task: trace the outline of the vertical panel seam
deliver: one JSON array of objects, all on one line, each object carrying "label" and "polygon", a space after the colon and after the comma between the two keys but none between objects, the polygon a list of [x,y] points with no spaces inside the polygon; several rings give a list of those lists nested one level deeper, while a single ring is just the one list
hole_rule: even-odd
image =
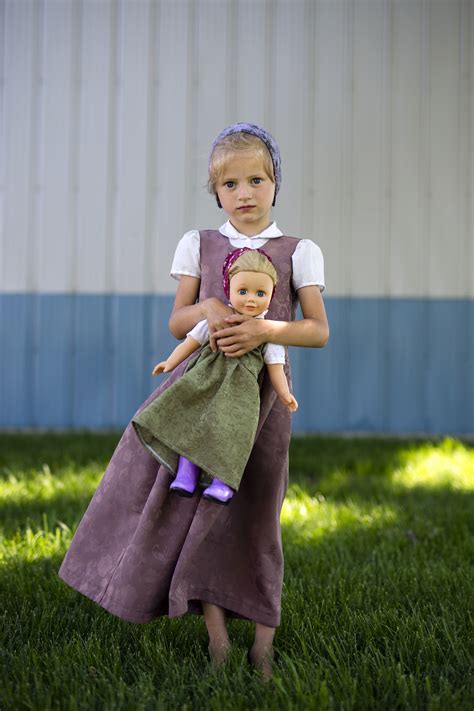
[{"label": "vertical panel seam", "polygon": [[[343,81],[342,86],[343,93],[341,130],[346,134],[341,137],[341,174],[343,178],[342,203],[342,226],[341,235],[345,230],[347,243],[352,243],[352,209],[353,205],[354,127],[354,75],[355,29],[354,24],[355,0],[345,0],[344,7]],[[347,283],[345,291],[347,295],[343,302],[346,313],[346,320],[348,329],[345,340],[345,354],[346,364],[344,378],[345,382],[341,399],[342,409],[342,417],[346,418],[347,427],[350,428],[350,415],[351,390],[350,377],[352,356],[350,339],[353,297],[352,288],[350,250],[343,250],[341,254],[346,263],[341,271],[345,276]],[[344,148],[347,148],[347,155],[344,157]]]},{"label": "vertical panel seam", "polygon": [[30,165],[28,191],[28,257],[26,281],[27,290],[36,291],[38,287],[39,240],[39,215],[42,201],[44,197],[39,172],[41,168],[41,141],[44,123],[43,119],[44,113],[44,29],[44,2],[41,0],[33,6],[32,30],[33,36],[32,63],[31,72],[32,76],[30,126]]},{"label": "vertical panel seam", "polygon": [[146,128],[145,204],[143,265],[144,279],[143,291],[148,294],[153,292],[154,261],[151,257],[154,253],[153,245],[154,237],[154,208],[157,190],[156,181],[156,138],[158,129],[159,113],[156,109],[159,92],[158,83],[158,45],[157,38],[158,34],[159,2],[151,2],[149,6],[148,27],[148,70],[146,118],[147,123]]},{"label": "vertical panel seam", "polygon": [[[238,30],[239,26],[238,21],[238,7],[240,3],[236,0],[231,0],[226,3],[226,49],[226,92],[225,96],[226,104],[226,121],[228,125],[237,120],[236,114],[238,113],[237,104],[237,75],[236,66],[233,66],[238,59]],[[242,118],[238,118],[239,121],[246,119]]]},{"label": "vertical panel seam", "polygon": [[[197,97],[199,77],[199,58],[196,39],[199,22],[198,6],[194,0],[188,0],[188,13],[187,56],[186,70],[187,74],[186,108],[185,129],[185,154],[188,158],[189,164],[196,166],[197,162],[195,159],[197,154],[196,145],[196,127],[198,123],[196,119],[197,107]],[[195,224],[196,216],[196,192],[197,176],[189,172],[185,163],[185,174],[182,181],[184,186],[183,195],[183,204],[187,206],[186,211],[182,210],[181,219],[181,234],[185,228],[185,221],[189,224]]]},{"label": "vertical panel seam", "polygon": [[[462,196],[462,224],[464,228],[464,241],[467,253],[465,261],[466,275],[465,289],[466,301],[466,322],[470,327],[465,328],[465,366],[468,377],[467,417],[466,426],[474,430],[474,373],[472,368],[474,344],[474,331],[472,327],[473,301],[474,294],[472,268],[473,264],[472,223],[471,219],[472,201],[472,162],[473,158],[472,143],[472,77],[472,50],[473,46],[472,35],[472,3],[467,0],[461,0],[459,16],[459,42],[460,52],[459,63],[460,89],[460,119],[462,126],[458,132],[459,170],[459,187],[458,194]],[[465,150],[461,150],[464,144]]]},{"label": "vertical panel seam", "polygon": [[71,201],[71,281],[70,286],[72,323],[70,327],[69,378],[68,385],[71,393],[70,404],[69,421],[73,426],[76,422],[76,404],[79,395],[76,391],[76,380],[78,351],[77,334],[78,312],[78,278],[77,271],[78,267],[79,237],[78,231],[79,213],[78,205],[80,189],[79,178],[79,165],[81,149],[81,123],[83,96],[82,76],[83,34],[83,23],[84,19],[83,0],[79,0],[72,5],[71,19],[71,31],[72,35],[71,50],[71,82],[72,86],[71,105],[71,124],[69,148],[70,159]]},{"label": "vertical panel seam", "polygon": [[421,293],[424,294],[422,319],[425,336],[423,340],[425,349],[424,356],[425,368],[420,375],[420,398],[423,403],[422,414],[424,431],[430,431],[430,418],[428,398],[429,371],[431,366],[429,334],[429,329],[431,312],[428,301],[430,294],[430,281],[429,272],[430,268],[431,208],[431,167],[429,147],[431,138],[430,115],[431,88],[430,83],[430,7],[429,0],[421,0],[420,26],[421,38],[420,45],[421,79],[419,122],[419,173],[420,187],[419,194],[421,203],[420,216],[420,242],[424,252],[422,259],[426,266],[424,283],[421,284]]},{"label": "vertical panel seam", "polygon": [[6,25],[7,21],[7,7],[4,2],[0,4],[0,146],[4,146],[0,153],[0,290],[5,286],[5,261],[6,237],[5,233],[6,225],[5,212],[7,187],[6,183],[7,179],[6,168],[7,162],[6,155],[7,151],[6,132],[6,122],[7,118],[6,105],[6,63],[7,33]]},{"label": "vertical panel seam", "polygon": [[108,243],[106,247],[107,261],[106,290],[110,292],[106,321],[107,325],[106,354],[106,361],[111,364],[109,385],[110,421],[114,424],[118,419],[118,352],[119,304],[119,298],[115,289],[115,282],[116,242],[118,219],[118,179],[117,168],[119,160],[119,143],[121,120],[122,91],[120,85],[123,80],[120,61],[122,49],[123,21],[123,0],[111,4],[110,82],[108,162]]},{"label": "vertical panel seam", "polygon": [[[304,65],[309,68],[305,74],[307,92],[309,97],[306,123],[303,122],[302,131],[302,183],[304,187],[303,192],[303,215],[304,237],[309,237],[309,232],[314,233],[314,225],[316,221],[316,211],[321,192],[316,184],[316,167],[315,142],[314,138],[316,117],[316,98],[318,94],[318,88],[316,78],[316,47],[318,11],[318,3],[309,0],[305,5],[305,45],[303,55]],[[311,353],[307,353],[306,359],[308,381],[308,392],[315,393],[315,379],[317,375],[311,367]],[[307,422],[314,423],[314,416],[317,412],[313,406],[313,397],[308,397],[306,407]],[[304,210],[304,199],[307,199],[312,209]],[[305,106],[301,106],[302,114],[306,113]],[[307,175],[309,180],[305,181]]]},{"label": "vertical panel seam", "polygon": [[46,14],[44,0],[35,4],[34,27],[36,31],[34,38],[35,46],[33,50],[37,52],[34,73],[38,72],[37,110],[32,109],[32,127],[36,127],[34,136],[31,140],[36,140],[36,146],[32,147],[34,164],[32,168],[32,174],[35,190],[34,208],[31,212],[30,234],[32,239],[31,248],[31,266],[29,267],[32,281],[30,287],[33,293],[28,305],[30,310],[32,331],[31,338],[31,361],[30,368],[31,372],[27,374],[28,389],[31,394],[31,406],[30,423],[33,427],[41,424],[41,414],[38,410],[38,396],[39,384],[43,374],[39,372],[40,362],[41,312],[41,298],[38,292],[38,270],[42,232],[45,224],[41,218],[44,206],[44,173],[45,139],[44,135],[45,117],[45,58]]},{"label": "vertical panel seam", "polygon": [[273,47],[274,43],[273,41],[275,34],[275,16],[279,9],[279,5],[278,0],[267,0],[265,8],[266,10],[265,29],[264,44],[265,48],[264,53],[265,57],[264,72],[264,88],[263,122],[265,126],[273,125],[273,102],[275,59]]},{"label": "vertical panel seam", "polygon": [[391,316],[390,299],[391,295],[390,282],[391,245],[392,225],[391,217],[392,195],[392,158],[393,72],[394,61],[393,22],[393,8],[391,0],[385,0],[383,10],[382,63],[382,86],[381,95],[382,107],[381,114],[382,122],[381,139],[382,147],[380,161],[380,170],[383,198],[380,202],[379,221],[380,234],[383,235],[383,279],[384,283],[382,288],[383,296],[379,303],[378,316],[379,321],[378,330],[383,342],[380,351],[382,358],[381,368],[380,409],[384,429],[387,429],[389,421],[389,380],[388,375],[391,371],[391,357],[392,353],[390,348]]},{"label": "vertical panel seam", "polygon": [[142,297],[143,339],[143,358],[145,362],[142,371],[141,391],[146,392],[148,379],[145,364],[147,365],[151,356],[152,331],[150,327],[150,313],[154,290],[154,282],[155,264],[157,252],[156,247],[157,238],[156,231],[156,204],[159,199],[157,181],[157,136],[159,128],[159,43],[158,39],[159,35],[161,2],[151,2],[148,20],[149,27],[148,38],[148,70],[147,119],[146,172],[145,233],[144,254],[145,292]]}]

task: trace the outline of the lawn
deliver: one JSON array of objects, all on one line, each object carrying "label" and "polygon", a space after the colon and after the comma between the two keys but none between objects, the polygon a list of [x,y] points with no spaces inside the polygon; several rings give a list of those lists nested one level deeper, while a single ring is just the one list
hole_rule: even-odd
[{"label": "lawn", "polygon": [[0,709],[78,709],[189,710],[262,709],[367,710],[417,709],[474,711],[473,657],[474,503],[474,446],[450,438],[435,441],[316,437],[294,438],[291,449],[290,484],[281,517],[285,559],[285,579],[282,601],[282,621],[275,638],[278,660],[273,681],[267,688],[247,666],[246,651],[251,642],[253,624],[243,620],[230,620],[229,628],[234,650],[227,669],[213,673],[207,658],[207,637],[203,617],[191,615],[173,619],[161,618],[143,626],[120,621],[64,584],[56,574],[75,529],[119,440],[120,434],[0,434],[0,503],[1,509],[0,582],[2,599]]}]

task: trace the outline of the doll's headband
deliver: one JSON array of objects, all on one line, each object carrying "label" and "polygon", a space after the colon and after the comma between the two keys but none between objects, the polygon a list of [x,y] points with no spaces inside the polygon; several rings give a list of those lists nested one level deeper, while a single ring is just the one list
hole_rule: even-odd
[{"label": "doll's headband", "polygon": [[[281,160],[280,151],[277,142],[271,134],[263,128],[253,124],[241,122],[229,126],[222,130],[213,142],[209,158],[209,165],[214,150],[221,140],[234,133],[242,132],[253,135],[260,139],[266,146],[270,154],[273,165],[275,184],[275,190],[274,199],[272,205],[275,206],[276,196],[279,191],[281,183]],[[222,207],[216,194],[216,199],[219,207]]]},{"label": "doll's headband", "polygon": [[[223,289],[228,299],[230,295],[230,284],[229,271],[236,260],[243,254],[248,251],[252,252],[256,251],[261,254],[273,265],[272,259],[270,257],[265,251],[260,248],[253,250],[248,247],[243,247],[234,250],[229,253],[224,260],[222,274],[223,272]],[[272,294],[272,298],[275,289],[275,285]]]}]

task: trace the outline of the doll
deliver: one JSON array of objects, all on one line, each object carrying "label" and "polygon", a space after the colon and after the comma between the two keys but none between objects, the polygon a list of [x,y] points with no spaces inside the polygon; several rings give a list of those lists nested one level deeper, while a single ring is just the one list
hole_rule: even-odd
[{"label": "doll", "polygon": [[[290,392],[284,371],[285,351],[283,345],[263,344],[239,358],[227,358],[221,351],[213,352],[208,341],[209,337],[207,321],[203,319],[188,333],[186,339],[163,361],[157,364],[152,371],[154,375],[169,372],[205,343],[198,357],[191,361],[181,377],[131,420],[141,442],[159,462],[176,475],[169,488],[181,496],[193,496],[201,469],[204,482],[212,480],[202,494],[204,498],[223,504],[228,504],[240,482],[254,443],[259,417],[260,402],[258,376],[265,362],[272,385],[279,398],[291,412],[297,411],[297,401]],[[269,257],[260,249],[245,248],[233,250],[226,258],[223,267],[223,288],[235,312],[257,318],[264,318],[273,295],[277,279],[277,273]]]}]

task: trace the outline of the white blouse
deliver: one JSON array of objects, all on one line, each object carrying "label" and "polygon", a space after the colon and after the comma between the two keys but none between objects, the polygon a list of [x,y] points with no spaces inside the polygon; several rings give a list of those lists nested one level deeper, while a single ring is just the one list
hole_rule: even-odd
[{"label": "white blouse", "polygon": [[[311,285],[318,285],[321,292],[325,290],[324,273],[324,261],[321,249],[311,239],[300,239],[292,256],[292,283],[295,290]],[[185,233],[178,243],[175,253],[170,274],[174,278],[178,280],[182,274],[200,278],[200,236],[198,230],[192,230]],[[274,222],[259,234],[251,237],[239,233],[231,223],[229,220],[219,228],[219,232],[228,238],[234,248],[249,247],[253,249],[261,247],[269,240],[283,235]]]}]

